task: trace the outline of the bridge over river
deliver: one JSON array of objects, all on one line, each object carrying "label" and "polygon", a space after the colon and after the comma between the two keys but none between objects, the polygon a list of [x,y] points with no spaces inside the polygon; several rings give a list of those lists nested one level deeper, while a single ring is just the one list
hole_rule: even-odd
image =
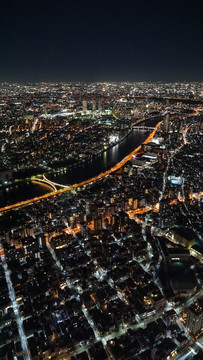
[{"label": "bridge over river", "polygon": [[[24,184],[19,197],[15,203],[5,204],[0,208],[0,212],[6,211],[30,204],[50,197],[58,195],[64,192],[69,191],[88,184],[101,179],[119,169],[127,163],[131,159],[133,155],[139,152],[141,148],[141,144],[151,141],[154,135],[158,129],[161,122],[159,122],[150,134],[146,134],[143,130],[134,130],[126,137],[124,141],[114,146],[110,149],[103,153],[100,157],[90,161],[73,170],[71,174],[56,174],[57,179],[53,178],[47,179],[46,177],[40,178],[33,178],[34,182],[39,182],[52,188],[55,191],[44,194],[40,196],[36,196],[37,194],[31,198],[30,192],[26,193],[24,188],[27,184]],[[31,184],[28,184],[28,188],[30,188]],[[60,190],[56,190],[58,186]],[[73,185],[66,185],[64,184],[72,184]]]}]

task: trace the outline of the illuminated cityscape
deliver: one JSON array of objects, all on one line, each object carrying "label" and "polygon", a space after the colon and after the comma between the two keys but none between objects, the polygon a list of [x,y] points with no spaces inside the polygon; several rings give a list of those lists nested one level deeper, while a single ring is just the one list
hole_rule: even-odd
[{"label": "illuminated cityscape", "polygon": [[0,21],[0,288],[0,360],[203,360],[203,124],[203,69],[202,24],[203,2],[198,0],[189,1],[177,0],[82,1],[52,0],[10,0],[1,2]]},{"label": "illuminated cityscape", "polygon": [[154,82],[130,83],[73,83],[38,83],[25,85],[2,83],[0,90],[0,115],[1,123],[0,142],[1,154],[0,189],[1,327],[0,359],[96,359],[200,359],[203,346],[203,300],[202,175],[202,156],[203,110],[202,83],[158,83]]}]

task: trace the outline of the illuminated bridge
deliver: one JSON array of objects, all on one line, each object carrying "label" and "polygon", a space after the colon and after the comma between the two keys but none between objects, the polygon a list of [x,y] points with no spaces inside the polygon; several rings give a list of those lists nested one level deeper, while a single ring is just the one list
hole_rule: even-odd
[{"label": "illuminated bridge", "polygon": [[140,126],[135,124],[134,126],[133,124],[133,128],[137,130],[145,130],[149,131],[154,129],[154,127],[140,125]]},{"label": "illuminated bridge", "polygon": [[62,188],[67,188],[67,185],[60,184],[52,181],[46,178],[44,174],[43,177],[44,178],[39,178],[33,177],[30,179],[34,182],[37,182],[45,184],[49,186],[55,191],[57,191],[57,187]]},{"label": "illuminated bridge", "polygon": [[55,192],[57,189],[55,186],[55,185],[52,184],[48,181],[43,178],[41,179],[42,178],[38,178],[33,177],[32,176],[31,181],[35,183],[40,183],[50,186]]},{"label": "illuminated bridge", "polygon": [[[137,153],[141,150],[141,145],[134,150],[125,157],[125,158],[115,165],[110,169],[98,175],[86,180],[76,184],[68,186],[63,185],[55,183],[52,182],[45,178],[45,179],[32,178],[32,180],[36,180],[39,181],[39,180],[45,184],[52,186],[57,186],[61,187],[61,189],[53,191],[53,192],[43,195],[30,199],[22,201],[18,203],[10,205],[0,208],[0,212],[7,211],[13,209],[30,204],[45,199],[61,194],[68,191],[73,190],[80,187],[101,179],[116,171],[122,167],[130,160],[131,160],[133,155]],[[144,144],[149,143],[147,142],[151,141],[158,129],[161,123],[162,122],[159,122],[143,143]]]}]

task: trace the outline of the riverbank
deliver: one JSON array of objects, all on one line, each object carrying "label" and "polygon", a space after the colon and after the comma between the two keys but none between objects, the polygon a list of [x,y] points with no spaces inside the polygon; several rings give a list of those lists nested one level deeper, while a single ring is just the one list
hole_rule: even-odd
[{"label": "riverbank", "polygon": [[93,159],[98,157],[107,152],[112,148],[118,145],[124,141],[131,133],[134,125],[135,130],[137,125],[139,125],[147,121],[152,121],[157,119],[162,120],[163,116],[153,116],[149,118],[139,119],[134,123],[130,127],[124,135],[115,142],[111,144],[107,147],[91,155],[84,159],[78,159],[74,160],[70,159],[64,160],[64,164],[56,168],[49,166],[46,170],[41,167],[34,169],[28,169],[24,171],[23,170],[16,173],[14,173],[14,178],[8,181],[6,184],[2,183],[0,185],[0,190],[4,189],[8,189],[13,187],[17,184],[27,184],[32,181],[32,177],[41,179],[44,175],[47,177],[53,177],[53,175],[61,173],[65,173],[70,171],[75,168],[80,167],[86,164]]},{"label": "riverbank", "polygon": [[[115,165],[108,170],[104,170],[110,165],[104,161],[107,159],[100,159],[104,162],[102,167],[100,162],[96,170],[95,170],[94,166],[90,169],[92,176],[94,172],[99,174],[91,177],[88,172],[84,174],[84,172],[77,170],[77,176],[78,182],[74,183],[66,188],[62,189],[46,194],[40,196],[36,196],[22,201],[22,200],[14,204],[4,206],[0,208],[0,212],[6,211],[20,207],[26,205],[54,196],[58,195],[63,193],[91,183],[95,181],[99,180],[121,168],[131,159],[133,155],[140,151],[142,143],[146,143],[152,140],[153,137],[159,127],[160,123],[158,123],[153,131],[147,136],[142,133],[143,132],[133,131],[131,138],[131,148],[132,148],[131,152],[129,147],[130,143],[128,143],[128,148],[126,149],[127,142],[125,145],[123,143],[126,156],[123,156],[123,153],[119,147],[116,149],[121,151],[116,154],[118,158],[118,156],[123,160],[117,161],[116,165]],[[114,160],[114,155],[110,149],[109,154],[111,164],[115,163]],[[84,175],[86,175],[86,180],[80,180],[84,179]]]},{"label": "riverbank", "polygon": [[[95,153],[84,159],[76,160],[73,163],[67,160],[69,164],[66,166],[61,166],[53,170],[43,171],[43,169],[42,168],[38,168],[34,170],[32,169],[25,171],[24,176],[21,175],[23,175],[23,171],[19,173],[14,174],[14,178],[10,180],[5,183],[0,184],[0,190],[2,189],[6,189],[14,187],[17,184],[23,183],[27,183],[27,184],[32,181],[32,177],[39,178],[40,180],[43,176],[51,176],[56,173],[65,172],[69,171],[73,168],[84,165],[88,162],[93,158],[99,156],[120,143],[133,131],[132,127],[130,127],[124,136],[123,136],[115,142],[111,144],[107,147]],[[18,175],[21,174],[20,176]]]},{"label": "riverbank", "polygon": [[65,173],[70,171],[74,168],[81,167],[86,164],[93,159],[98,157],[107,152],[112,148],[116,147],[116,146],[124,141],[131,133],[133,128],[136,129],[136,126],[145,123],[146,126],[150,126],[155,127],[157,122],[163,120],[164,115],[155,115],[147,118],[137,119],[134,123],[130,125],[130,127],[124,135],[114,143],[110,144],[107,148],[101,150],[91,155],[84,159],[70,159],[64,160],[63,166],[59,166],[54,169],[48,168],[45,170],[42,168],[38,168],[33,171],[33,169],[28,170],[25,172],[21,171],[20,173],[15,174],[15,178],[10,182],[6,184],[0,184],[0,189],[12,187],[17,183],[28,183],[33,176],[41,178],[45,175],[47,177],[53,177],[53,174],[56,174],[56,176],[60,173]]}]

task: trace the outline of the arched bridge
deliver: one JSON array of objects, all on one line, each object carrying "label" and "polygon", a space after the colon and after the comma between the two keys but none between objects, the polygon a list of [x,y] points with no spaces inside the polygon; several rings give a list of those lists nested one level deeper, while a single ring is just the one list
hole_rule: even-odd
[{"label": "arched bridge", "polygon": [[45,184],[49,186],[55,191],[57,191],[57,187],[62,188],[66,188],[67,186],[68,185],[63,185],[52,181],[46,178],[44,174],[43,177],[44,178],[40,178],[32,177],[31,180],[37,182]]}]

